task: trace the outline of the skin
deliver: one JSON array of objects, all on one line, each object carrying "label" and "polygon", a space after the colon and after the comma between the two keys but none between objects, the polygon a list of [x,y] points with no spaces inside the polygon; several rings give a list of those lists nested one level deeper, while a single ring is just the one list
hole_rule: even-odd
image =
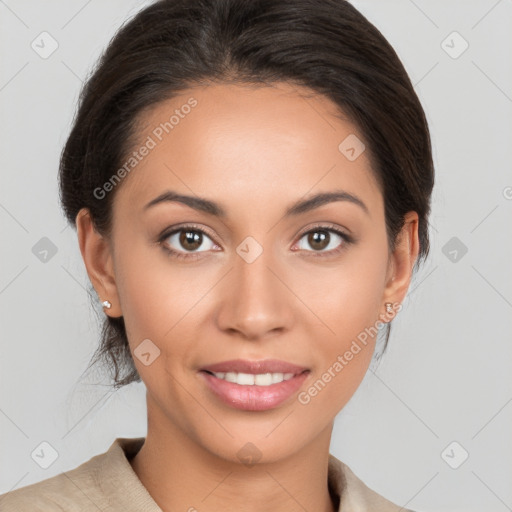
[{"label": "skin", "polygon": [[[147,366],[134,356],[135,365],[147,389],[148,430],[145,443],[130,464],[161,510],[224,511],[228,502],[231,510],[262,511],[336,510],[327,487],[328,454],[334,419],[360,385],[370,363],[375,343],[375,337],[305,406],[294,397],[276,408],[260,412],[238,410],[222,403],[207,389],[197,371],[203,366],[230,359],[282,359],[312,370],[299,391],[307,390],[351,345],[357,335],[383,318],[386,302],[401,303],[407,293],[419,247],[417,212],[408,212],[395,252],[388,251],[382,194],[371,170],[368,149],[352,162],[337,147],[350,133],[365,139],[353,124],[336,116],[337,106],[321,95],[303,96],[307,91],[284,83],[269,87],[221,84],[197,87],[154,107],[141,118],[140,143],[192,95],[199,103],[126,177],[115,192],[112,238],[105,238],[95,231],[86,208],[76,216],[80,249],[90,278],[101,300],[109,299],[113,306],[104,313],[115,318],[123,314],[132,353],[142,341],[150,338],[161,354]],[[295,217],[284,218],[285,209],[297,200],[340,188],[360,197],[369,212],[348,201],[332,202]],[[168,189],[189,195],[197,195],[220,203],[228,215],[222,219],[176,202],[162,203],[143,212],[144,205]],[[172,226],[191,222],[208,231],[196,247],[180,243],[178,234],[158,245],[158,236]],[[350,244],[331,231],[329,243],[319,247],[305,234],[315,223],[330,224],[353,235],[356,241]],[[235,250],[248,235],[256,239],[264,252],[249,265]],[[256,446],[262,457],[254,466],[245,465],[236,454],[249,441]],[[195,254],[187,260],[170,257],[163,248],[165,244],[184,254]]]}]

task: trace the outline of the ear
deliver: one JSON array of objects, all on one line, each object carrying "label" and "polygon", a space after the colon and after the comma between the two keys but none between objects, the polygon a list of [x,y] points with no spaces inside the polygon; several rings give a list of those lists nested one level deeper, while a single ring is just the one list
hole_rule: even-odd
[{"label": "ear", "polygon": [[391,302],[396,315],[396,309],[395,304],[401,304],[405,298],[411,281],[413,268],[419,253],[419,245],[418,228],[419,224],[417,211],[410,211],[405,216],[405,223],[398,235],[395,249],[391,255],[388,270],[383,298],[385,302]]},{"label": "ear", "polygon": [[110,309],[104,308],[105,314],[111,317],[118,317],[122,316],[116,283],[113,268],[111,247],[110,242],[95,230],[88,208],[82,208],[76,216],[76,222],[79,245],[82,256],[89,278],[97,293],[101,302],[108,300],[112,305]]}]

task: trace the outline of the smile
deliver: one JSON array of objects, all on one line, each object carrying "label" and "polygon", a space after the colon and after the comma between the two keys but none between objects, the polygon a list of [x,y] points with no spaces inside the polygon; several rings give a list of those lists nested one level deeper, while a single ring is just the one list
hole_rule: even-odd
[{"label": "smile", "polygon": [[224,404],[236,409],[251,411],[262,411],[275,408],[283,404],[299,391],[304,382],[311,372],[307,370],[297,374],[293,373],[274,373],[254,374],[231,372],[214,372],[202,370],[197,373],[202,379],[207,389],[215,400],[219,400]]},{"label": "smile", "polygon": [[269,386],[273,384],[278,383],[291,379],[296,374],[292,373],[267,373],[255,374],[232,372],[210,372],[216,377],[225,381],[241,385],[250,386],[256,385],[257,386]]}]

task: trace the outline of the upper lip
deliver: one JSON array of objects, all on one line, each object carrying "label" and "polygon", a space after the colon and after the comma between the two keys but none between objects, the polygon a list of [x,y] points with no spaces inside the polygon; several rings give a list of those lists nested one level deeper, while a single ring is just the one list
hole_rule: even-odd
[{"label": "upper lip", "polygon": [[231,372],[252,374],[275,373],[288,373],[299,374],[309,369],[304,367],[284,361],[275,359],[271,359],[255,361],[239,359],[234,360],[229,360],[202,367],[201,370],[212,372]]}]

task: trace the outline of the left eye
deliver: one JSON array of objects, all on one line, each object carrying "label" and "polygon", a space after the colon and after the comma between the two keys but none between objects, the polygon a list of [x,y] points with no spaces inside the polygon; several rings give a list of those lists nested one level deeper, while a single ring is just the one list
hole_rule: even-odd
[{"label": "left eye", "polygon": [[[300,242],[305,239],[307,244],[315,250],[308,252],[327,252],[336,251],[340,245],[340,239],[342,246],[349,241],[349,237],[343,233],[335,229],[318,227],[305,233],[301,238],[299,242],[299,249],[304,249]],[[334,239],[332,236],[334,233]]]}]

